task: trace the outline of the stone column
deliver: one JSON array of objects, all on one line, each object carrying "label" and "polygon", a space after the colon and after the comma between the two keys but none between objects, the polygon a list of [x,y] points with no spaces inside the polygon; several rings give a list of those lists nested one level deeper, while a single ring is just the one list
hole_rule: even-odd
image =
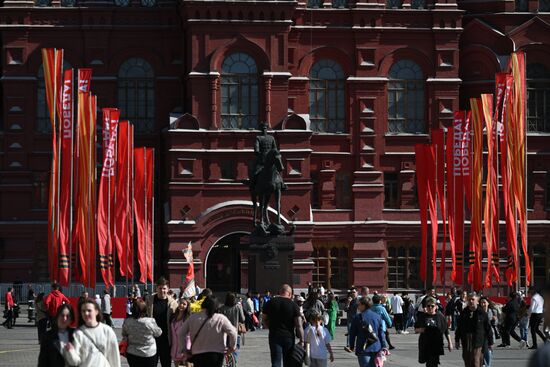
[{"label": "stone column", "polygon": [[218,103],[217,102],[218,98],[217,96],[219,88],[219,84],[220,74],[215,71],[209,73],[210,80],[211,102],[211,129],[215,130],[220,128],[220,125],[218,121],[218,111],[217,107]]}]

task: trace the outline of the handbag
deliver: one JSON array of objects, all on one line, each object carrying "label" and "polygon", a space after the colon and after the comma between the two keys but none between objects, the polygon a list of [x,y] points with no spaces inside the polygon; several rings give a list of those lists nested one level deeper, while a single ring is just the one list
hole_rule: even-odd
[{"label": "handbag", "polygon": [[211,317],[207,317],[203,322],[200,327],[196,334],[194,336],[191,342],[191,349],[186,351],[187,356],[186,357],[186,361],[192,363],[193,361],[193,357],[192,352],[191,350],[194,343],[200,333],[200,332],[205,324],[209,319]]},{"label": "handbag", "polygon": [[371,324],[369,323],[365,324],[364,325],[362,321],[362,329],[366,336],[366,339],[364,348],[366,348],[371,345],[377,342],[378,338]]},{"label": "handbag", "polygon": [[253,312],[251,317],[253,322],[255,326],[259,326],[259,321],[255,313],[254,314]]},{"label": "handbag", "polygon": [[246,325],[243,323],[238,323],[238,334],[245,334],[247,332]]},{"label": "handbag", "polygon": [[122,356],[126,357],[128,345],[128,341],[124,339],[122,339],[119,343],[119,352]]},{"label": "handbag", "polygon": [[300,366],[301,367],[304,361],[306,353],[303,347],[299,344],[295,344],[291,352],[290,357],[290,366],[292,367],[296,367]]}]

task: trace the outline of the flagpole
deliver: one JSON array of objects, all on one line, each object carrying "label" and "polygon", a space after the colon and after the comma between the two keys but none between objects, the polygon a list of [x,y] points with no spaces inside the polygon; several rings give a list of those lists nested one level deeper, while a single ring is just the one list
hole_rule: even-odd
[{"label": "flagpole", "polygon": [[[528,166],[527,157],[527,133],[529,130],[527,119],[527,90],[522,90],[523,94],[524,102],[522,105],[523,107],[523,119],[525,126],[525,157],[524,172],[525,182],[523,186],[523,190],[525,194],[525,250],[529,255],[529,234],[529,214],[527,202],[527,164]],[[524,52],[523,69],[523,74],[525,77],[523,81],[525,82],[525,89],[527,89],[527,52]],[[531,278],[531,274],[527,274],[527,264],[525,264],[525,294],[527,294],[527,280]],[[527,263],[527,259],[531,260],[531,256],[524,258]]]},{"label": "flagpole", "polygon": [[[127,203],[123,203],[128,207],[128,200],[133,200],[133,196],[131,199],[129,196],[129,170],[130,162],[129,157],[130,147],[129,143],[130,143],[129,137],[130,125],[129,120],[127,124],[128,126],[126,132],[126,140],[127,144],[126,159],[127,162],[126,167],[126,191]],[[127,227],[128,233],[126,246],[125,257],[125,267],[126,265],[125,274],[126,286],[127,294],[130,294],[128,286],[129,285],[128,278],[128,268],[129,270],[128,261],[128,251],[129,247],[128,246],[130,241],[127,241],[132,237],[130,236],[131,230],[128,225]],[[128,224],[128,217],[122,219]],[[126,214],[130,216],[130,213]]]},{"label": "flagpole", "polygon": [[[61,164],[61,147],[62,127],[62,123],[58,123],[58,129],[57,144],[58,158],[56,163],[57,165],[56,200],[56,207],[55,211],[56,219],[56,234],[55,239],[58,245],[57,246],[58,249],[57,254],[57,261],[56,261],[58,268],[56,272],[57,277],[59,282],[59,261],[60,257],[59,238],[60,207],[60,182],[61,174],[60,176]],[[56,83],[56,87],[54,87],[54,116],[57,116],[59,106],[57,85],[58,81],[61,76],[57,74],[57,65],[54,69],[54,74],[55,76],[54,83]],[[61,49],[61,73],[63,70],[63,49]],[[57,60],[57,48],[55,54]]]},{"label": "flagpole", "polygon": [[151,224],[152,228],[151,229],[152,233],[151,240],[151,250],[152,258],[151,262],[152,276],[152,282],[155,278],[154,277],[154,261],[155,257],[154,250],[154,243],[155,243],[154,239],[155,231],[154,220],[155,216],[154,212],[155,204],[155,198],[154,191],[155,193],[154,178],[154,169],[155,155],[155,151],[153,147],[152,149],[152,178],[151,176],[152,183],[151,188],[152,186],[152,202],[151,215],[152,213]]},{"label": "flagpole", "polygon": [[[130,230],[132,234],[131,238],[130,245],[132,249],[132,288],[134,285],[135,274],[134,263],[134,254],[135,234],[134,230],[135,226],[134,199],[134,193],[135,171],[135,164],[134,145],[134,141],[133,126],[129,121],[129,125],[131,133],[130,136],[131,146],[129,146],[129,157],[131,154],[131,182],[130,180],[131,190],[130,207],[131,217]],[[128,253],[126,255],[128,258]]]},{"label": "flagpole", "polygon": [[144,168],[144,192],[145,194],[143,199],[144,201],[144,209],[145,207],[144,216],[144,223],[145,233],[144,244],[145,266],[145,289],[147,289],[148,284],[147,279],[148,281],[147,274],[148,276],[147,263],[147,240],[148,236],[147,213],[147,160],[146,147],[143,150],[144,158],[143,156]]}]

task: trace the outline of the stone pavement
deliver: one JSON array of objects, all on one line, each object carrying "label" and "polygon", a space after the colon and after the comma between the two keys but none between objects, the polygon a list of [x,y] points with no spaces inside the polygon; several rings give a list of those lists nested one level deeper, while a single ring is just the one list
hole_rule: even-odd
[{"label": "stone pavement", "polygon": [[[39,350],[37,339],[37,333],[33,323],[27,323],[25,318],[19,318],[14,329],[10,330],[0,327],[0,367],[29,367],[36,366]],[[245,343],[241,350],[239,361],[239,367],[270,367],[269,358],[269,350],[267,340],[267,330],[260,330],[246,334]],[[392,334],[392,343],[397,347],[392,353],[386,366],[393,367],[399,367],[420,366],[417,361],[417,336],[413,334],[405,335],[398,335]],[[512,348],[503,350],[497,349],[494,356],[493,367],[522,367],[527,366],[527,360],[533,351],[527,350],[520,350],[518,344],[514,342]],[[345,345],[345,327],[338,327],[336,339],[332,343],[335,354],[335,362],[328,366],[345,367],[357,367],[356,359],[354,355],[346,353],[343,349]],[[440,366],[445,367],[457,367],[462,366],[460,351],[454,351],[445,355]],[[120,338],[120,329],[116,328],[117,334]],[[123,367],[128,365],[123,357]]]}]

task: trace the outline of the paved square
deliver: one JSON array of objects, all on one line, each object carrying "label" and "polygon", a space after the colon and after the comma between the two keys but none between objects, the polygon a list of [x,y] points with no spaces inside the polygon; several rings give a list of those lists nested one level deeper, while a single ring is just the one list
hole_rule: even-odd
[{"label": "paved square", "polygon": [[[26,367],[37,366],[39,348],[36,328],[33,323],[27,323],[25,318],[19,318],[15,327],[11,330],[0,328],[0,366]],[[245,345],[242,347],[238,365],[244,367],[270,367],[269,359],[268,334],[264,329],[245,334]],[[400,335],[392,334],[392,343],[397,347],[392,353],[386,366],[393,367],[421,366],[417,361],[417,335],[412,334],[406,335]],[[514,342],[512,348],[503,350],[496,348],[492,367],[520,367],[527,366],[527,362],[532,350],[520,350],[518,344]],[[357,367],[357,362],[355,356],[344,351],[346,327],[337,327],[337,335],[332,344],[335,355],[335,361],[331,366],[344,367]],[[441,367],[456,367],[463,366],[460,351],[453,351],[442,358]],[[116,333],[120,338],[120,328],[115,328]],[[123,366],[127,366],[126,359],[122,358]]]}]

